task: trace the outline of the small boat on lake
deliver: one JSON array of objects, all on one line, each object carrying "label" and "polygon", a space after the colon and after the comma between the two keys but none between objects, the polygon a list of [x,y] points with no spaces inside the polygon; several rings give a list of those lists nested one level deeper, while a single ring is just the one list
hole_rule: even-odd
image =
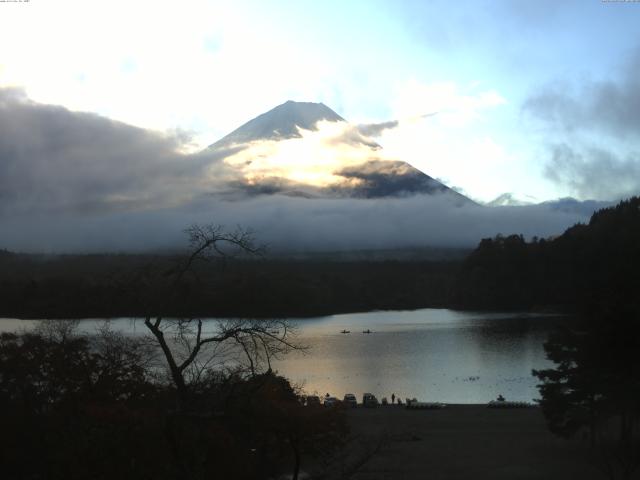
[{"label": "small boat on lake", "polygon": [[348,330],[343,330],[339,333],[345,334],[349,334],[351,332]]},{"label": "small boat on lake", "polygon": [[370,329],[366,329],[368,330],[364,330],[362,333],[364,334],[368,334],[372,333]]}]

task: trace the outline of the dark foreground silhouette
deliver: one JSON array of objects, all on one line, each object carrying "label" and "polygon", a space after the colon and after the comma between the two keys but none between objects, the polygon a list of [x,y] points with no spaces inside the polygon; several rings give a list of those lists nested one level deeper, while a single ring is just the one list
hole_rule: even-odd
[{"label": "dark foreground silhouette", "polygon": [[341,410],[304,406],[297,391],[286,380],[271,373],[248,375],[242,373],[202,372],[199,379],[190,378],[188,401],[177,407],[176,391],[150,363],[144,344],[107,331],[94,338],[82,337],[58,331],[52,335],[40,333],[20,335],[2,334],[0,340],[0,460],[3,479],[138,479],[142,478],[169,479],[231,478],[244,479],[272,478],[284,471],[291,472],[306,466],[310,455],[317,463],[330,456],[341,444],[347,430]]}]

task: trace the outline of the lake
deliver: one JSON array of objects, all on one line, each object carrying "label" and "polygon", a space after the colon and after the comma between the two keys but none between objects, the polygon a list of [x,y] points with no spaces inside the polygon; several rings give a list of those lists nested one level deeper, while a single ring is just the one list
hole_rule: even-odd
[{"label": "lake", "polygon": [[[536,387],[537,381],[531,374],[532,369],[550,366],[544,355],[543,343],[554,326],[563,321],[561,317],[526,314],[484,313],[465,312],[443,309],[423,309],[412,311],[390,311],[335,315],[316,318],[291,320],[297,327],[297,340],[310,348],[306,354],[295,352],[274,363],[274,369],[302,387],[308,393],[331,394],[341,398],[346,393],[355,393],[360,400],[363,391],[390,398],[392,393],[401,398],[415,397],[420,400],[454,403],[486,403],[501,394],[508,400],[529,401],[539,397]],[[146,330],[141,321],[121,318],[110,321],[113,328],[134,335],[146,334]],[[38,322],[0,319],[0,331],[14,331],[19,328],[31,328]],[[91,333],[101,321],[87,320],[81,322],[81,330]],[[342,334],[341,330],[350,330],[350,334]],[[370,329],[369,335],[361,332]]]}]

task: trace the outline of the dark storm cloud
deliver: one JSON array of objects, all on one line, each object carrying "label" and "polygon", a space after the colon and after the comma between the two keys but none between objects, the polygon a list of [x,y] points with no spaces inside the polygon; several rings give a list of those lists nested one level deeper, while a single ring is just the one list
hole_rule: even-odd
[{"label": "dark storm cloud", "polygon": [[31,101],[18,89],[0,89],[0,212],[62,211],[94,211],[145,208],[151,205],[170,205],[197,193],[204,170],[214,160],[212,151],[196,155],[183,155],[178,152],[187,141],[183,134],[165,135],[134,127],[93,114],[73,112],[58,106],[43,105]]}]

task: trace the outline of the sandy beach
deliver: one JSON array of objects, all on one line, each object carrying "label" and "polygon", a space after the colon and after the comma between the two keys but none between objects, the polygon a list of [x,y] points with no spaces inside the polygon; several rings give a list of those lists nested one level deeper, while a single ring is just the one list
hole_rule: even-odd
[{"label": "sandy beach", "polygon": [[596,479],[605,477],[590,461],[588,439],[568,440],[559,439],[548,431],[540,408],[514,409],[490,409],[483,405],[451,405],[442,410],[410,410],[397,406],[387,406],[374,409],[357,408],[347,412],[352,435],[350,460],[339,466],[349,477],[357,480],[408,479],[454,480],[461,479]]}]

